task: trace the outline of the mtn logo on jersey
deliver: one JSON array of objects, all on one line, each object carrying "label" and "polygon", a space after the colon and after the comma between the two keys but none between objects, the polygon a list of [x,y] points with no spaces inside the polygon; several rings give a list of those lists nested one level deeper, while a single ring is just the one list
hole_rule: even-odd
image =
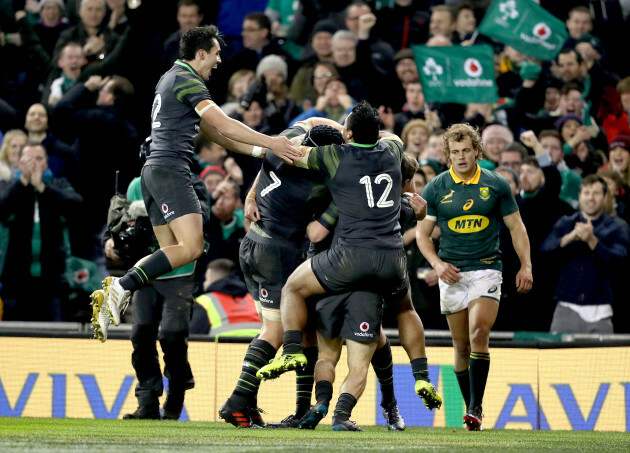
[{"label": "mtn logo on jersey", "polygon": [[164,219],[166,219],[174,214],[174,211],[169,211],[168,205],[165,203],[163,203],[161,207],[163,214]]},{"label": "mtn logo on jersey", "polygon": [[490,223],[488,218],[484,216],[474,215],[466,215],[458,217],[452,219],[448,221],[448,226],[452,231],[465,234],[478,232],[483,230],[488,227],[489,223]]}]

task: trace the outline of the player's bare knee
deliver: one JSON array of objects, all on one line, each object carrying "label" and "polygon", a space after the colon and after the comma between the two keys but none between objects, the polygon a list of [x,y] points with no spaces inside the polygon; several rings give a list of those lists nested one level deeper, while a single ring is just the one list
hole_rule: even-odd
[{"label": "player's bare knee", "polygon": [[484,347],[488,345],[489,339],[490,329],[486,326],[476,326],[472,331],[470,335],[470,343],[478,347],[480,346]]},{"label": "player's bare knee", "polygon": [[470,355],[471,351],[471,346],[470,342],[466,341],[453,341],[454,350],[456,355],[459,357],[467,359]]}]

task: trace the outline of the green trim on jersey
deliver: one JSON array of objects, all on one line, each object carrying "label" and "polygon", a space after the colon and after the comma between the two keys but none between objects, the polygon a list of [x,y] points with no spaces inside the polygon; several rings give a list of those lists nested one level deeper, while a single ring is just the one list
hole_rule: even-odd
[{"label": "green trim on jersey", "polygon": [[352,142],[353,143],[348,143],[349,145],[358,147],[363,148],[372,148],[374,147],[379,143],[377,142],[373,144],[363,144]]},{"label": "green trim on jersey", "polygon": [[185,96],[189,94],[193,94],[202,92],[207,91],[207,89],[204,84],[200,86],[195,86],[184,90],[178,91],[180,92],[176,94],[176,99],[181,102],[183,102],[184,95]]},{"label": "green trim on jersey", "polygon": [[[200,80],[194,79],[190,79],[180,84],[173,87],[173,91],[175,92],[190,85],[200,85],[204,86],[202,82]],[[176,73],[179,74],[186,74],[187,76],[187,73]]]},{"label": "green trim on jersey", "polygon": [[193,74],[198,76],[198,73],[188,64],[180,60],[176,60],[174,63],[185,68],[189,70],[189,72],[193,73]]},{"label": "green trim on jersey", "polygon": [[501,253],[499,247],[499,230],[501,218],[518,211],[518,207],[513,197],[508,183],[503,177],[489,170],[481,169],[478,181],[472,183],[456,182],[451,172],[444,172],[431,180],[424,189],[423,196],[428,204],[426,217],[435,219],[441,231],[439,258],[454,265],[464,271],[487,269],[501,270]]}]

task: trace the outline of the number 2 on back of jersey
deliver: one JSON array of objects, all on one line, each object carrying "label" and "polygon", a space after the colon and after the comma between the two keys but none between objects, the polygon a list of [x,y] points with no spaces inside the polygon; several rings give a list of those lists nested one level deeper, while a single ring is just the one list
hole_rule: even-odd
[{"label": "number 2 on back of jersey", "polygon": [[161,127],[161,122],[157,121],[156,120],[158,114],[161,108],[161,96],[158,92],[155,97],[153,102],[152,111],[152,129]]},{"label": "number 2 on back of jersey", "polygon": [[[374,180],[374,184],[380,184],[385,181],[387,184],[381,196],[376,204],[376,208],[386,208],[394,206],[394,200],[386,200],[391,190],[393,183],[392,178],[388,174],[384,173],[376,176]],[[359,180],[360,183],[365,185],[366,194],[368,206],[373,209],[374,205],[374,196],[370,176],[366,175]]]}]

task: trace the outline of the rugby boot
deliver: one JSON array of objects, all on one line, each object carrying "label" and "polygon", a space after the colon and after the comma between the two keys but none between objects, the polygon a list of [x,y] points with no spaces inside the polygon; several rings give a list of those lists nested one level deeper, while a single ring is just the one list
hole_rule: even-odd
[{"label": "rugby boot", "polygon": [[363,431],[355,422],[348,420],[336,420],[336,416],[333,416],[332,425],[332,431]]},{"label": "rugby boot", "polygon": [[294,413],[284,418],[280,423],[269,423],[265,425],[265,427],[275,429],[297,428],[300,421],[300,418],[297,417],[295,413]]},{"label": "rugby boot", "polygon": [[299,422],[297,427],[301,429],[307,429],[314,430],[318,424],[327,414],[328,410],[328,406],[321,404],[316,404]]},{"label": "rugby boot", "polygon": [[250,417],[251,421],[252,424],[262,428],[266,426],[261,414],[265,413],[261,408],[255,407],[249,407],[248,409],[248,413]]},{"label": "rugby boot", "polygon": [[483,431],[482,423],[483,415],[480,409],[475,408],[469,411],[464,415],[463,419],[463,423],[465,424],[468,431]]},{"label": "rugby boot", "polygon": [[109,314],[111,319],[115,326],[119,326],[121,315],[126,309],[130,301],[131,292],[123,289],[119,282],[120,278],[111,276],[105,278],[102,283],[109,309]]},{"label": "rugby boot", "polygon": [[303,369],[307,364],[307,359],[305,355],[301,353],[296,354],[284,354],[272,360],[266,365],[256,372],[256,376],[258,379],[263,380],[275,379],[287,371],[298,369],[298,368]]},{"label": "rugby boot", "polygon": [[405,422],[396,404],[391,404],[382,408],[383,415],[387,423],[388,430],[393,431],[404,431],[406,426]]},{"label": "rugby boot", "polygon": [[219,410],[219,418],[223,419],[224,421],[233,425],[237,427],[250,428],[259,426],[253,424],[251,418],[249,414],[249,410],[246,408],[242,410],[233,408],[229,405],[229,400],[227,400]]},{"label": "rugby boot", "polygon": [[185,391],[171,391],[169,388],[163,407],[161,418],[164,420],[179,420],[181,413],[183,409],[184,401]]},{"label": "rugby boot", "polygon": [[123,415],[123,419],[128,420],[132,419],[145,420],[160,420],[159,406],[157,403],[150,406],[142,405],[137,408],[135,412]]},{"label": "rugby boot", "polygon": [[435,389],[435,387],[429,382],[422,380],[418,380],[415,384],[415,391],[422,399],[426,408],[432,410],[435,408],[439,409],[442,404],[442,399]]},{"label": "rugby boot", "polygon": [[94,337],[96,338],[101,342],[106,342],[110,321],[108,304],[106,303],[104,290],[95,290],[90,296],[92,309],[93,311],[91,321]]}]

